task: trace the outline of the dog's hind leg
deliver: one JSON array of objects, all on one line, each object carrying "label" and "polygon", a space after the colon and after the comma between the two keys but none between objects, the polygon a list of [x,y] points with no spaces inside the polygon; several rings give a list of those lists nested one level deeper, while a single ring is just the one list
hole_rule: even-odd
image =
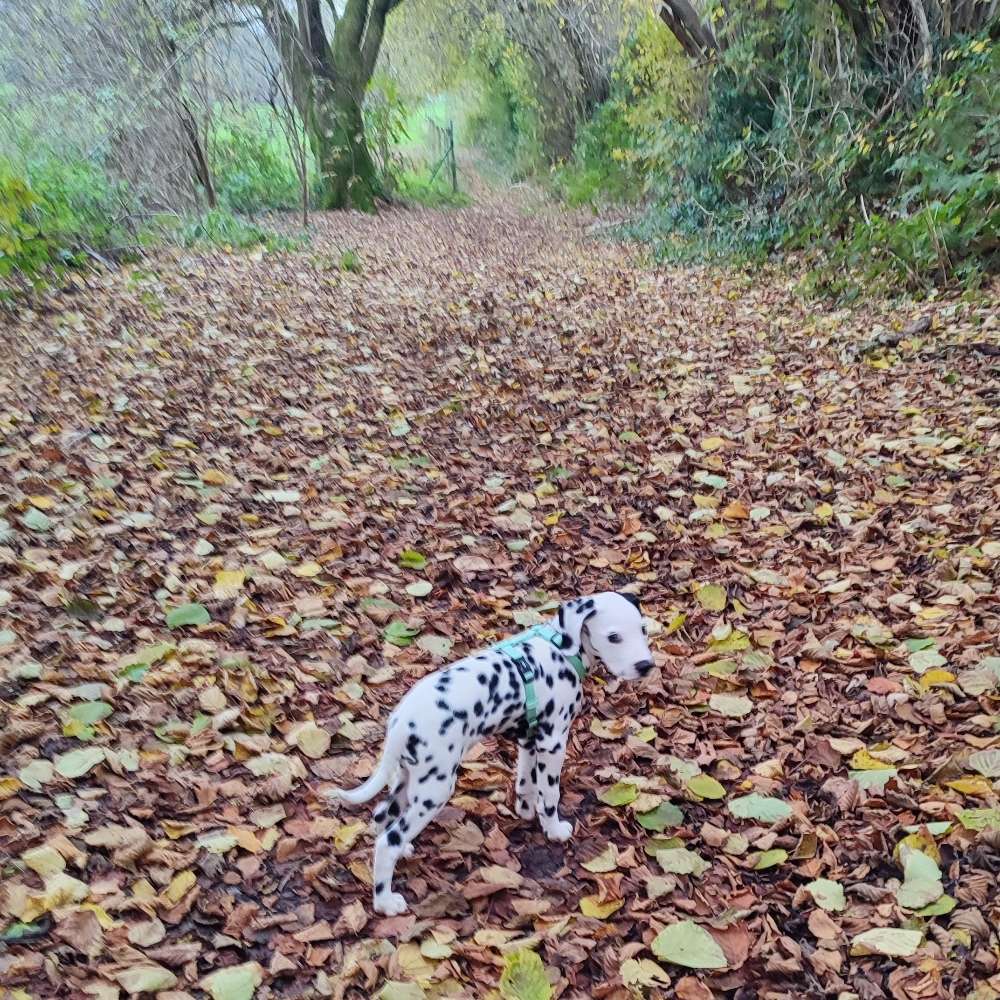
[{"label": "dog's hind leg", "polygon": [[[380,834],[391,823],[403,814],[409,804],[406,792],[406,778],[398,768],[389,780],[390,795],[380,803],[373,812],[373,822],[375,835]],[[413,853],[413,846],[410,842],[404,851],[403,856],[409,858]]]},{"label": "dog's hind leg", "polygon": [[391,916],[406,912],[407,905],[403,895],[392,891],[392,880],[396,864],[400,857],[408,857],[412,852],[412,842],[433,819],[450,798],[456,784],[457,764],[454,772],[446,774],[434,767],[420,778],[412,769],[406,793],[410,801],[402,815],[390,822],[376,840],[374,866],[374,893],[373,904],[376,912]]},{"label": "dog's hind leg", "polygon": [[534,741],[526,744],[519,744],[515,790],[516,814],[525,819],[533,819],[536,814],[536,781],[537,777]]}]

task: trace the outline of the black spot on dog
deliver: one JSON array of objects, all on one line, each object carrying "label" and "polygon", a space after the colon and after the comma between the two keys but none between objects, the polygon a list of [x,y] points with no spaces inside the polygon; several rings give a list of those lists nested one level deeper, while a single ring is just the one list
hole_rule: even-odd
[{"label": "black spot on dog", "polygon": [[550,805],[545,808],[545,815],[549,817],[553,816],[555,814],[556,810],[555,806]]},{"label": "black spot on dog", "polygon": [[483,712],[483,707],[482,702],[476,701],[474,705],[474,714],[478,717],[482,716]]},{"label": "black spot on dog", "polygon": [[462,709],[454,709],[453,712],[454,716],[460,720],[465,720],[468,718],[468,714],[466,710]]},{"label": "black spot on dog", "polygon": [[385,890],[385,883],[376,883],[375,890],[376,895],[382,895]]},{"label": "black spot on dog", "polygon": [[387,841],[389,845],[395,847],[400,845],[402,839],[398,831],[394,829],[392,829],[387,832]]},{"label": "black spot on dog", "polygon": [[397,817],[400,813],[401,809],[399,802],[394,799],[390,804],[386,811],[387,815],[393,818]]},{"label": "black spot on dog", "polygon": [[436,767],[432,767],[431,769],[418,779],[418,783],[424,783],[434,777],[438,772]]},{"label": "black spot on dog", "polygon": [[558,776],[553,774],[547,775],[547,780],[550,787],[556,786],[558,782]]},{"label": "black spot on dog", "polygon": [[430,811],[435,808],[435,803],[429,799],[425,799],[422,804],[424,809],[427,811]]}]

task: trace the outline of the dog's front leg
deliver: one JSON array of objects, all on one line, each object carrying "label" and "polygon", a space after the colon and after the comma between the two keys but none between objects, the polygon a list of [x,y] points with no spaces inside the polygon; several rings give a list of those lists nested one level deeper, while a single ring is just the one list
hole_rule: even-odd
[{"label": "dog's front leg", "polygon": [[517,815],[525,819],[532,819],[536,814],[536,800],[537,796],[536,781],[536,757],[534,744],[533,740],[519,745],[515,793],[516,809]]},{"label": "dog's front leg", "polygon": [[567,841],[573,833],[573,824],[560,818],[559,814],[560,786],[561,771],[565,757],[568,732],[550,738],[546,745],[536,748],[536,797],[538,816],[544,833],[551,841]]}]

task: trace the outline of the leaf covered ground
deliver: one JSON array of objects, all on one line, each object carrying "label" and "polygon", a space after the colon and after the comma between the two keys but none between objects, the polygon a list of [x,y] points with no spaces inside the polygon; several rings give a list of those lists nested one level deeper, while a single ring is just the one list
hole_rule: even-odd
[{"label": "leaf covered ground", "polygon": [[[629,248],[592,243],[575,218],[490,204],[445,215],[418,211],[322,220],[311,247],[296,253],[167,255],[71,285],[5,322],[0,379],[0,995],[21,999],[342,997],[669,998],[990,998],[999,996],[1000,723],[1000,357],[996,297],[838,311],[801,301],[781,275],[650,269]],[[415,677],[546,615],[560,598],[627,585],[640,590],[660,668],[638,686],[591,677],[564,773],[563,813],[577,824],[571,843],[554,845],[512,812],[509,746],[487,744],[464,765],[457,795],[399,870],[412,913],[387,920],[371,913],[368,811],[329,805],[323,789],[358,782],[371,771],[388,712]]]}]

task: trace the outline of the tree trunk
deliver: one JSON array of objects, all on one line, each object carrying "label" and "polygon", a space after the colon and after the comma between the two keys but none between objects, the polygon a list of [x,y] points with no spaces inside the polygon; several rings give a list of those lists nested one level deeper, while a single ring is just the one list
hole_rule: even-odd
[{"label": "tree trunk", "polygon": [[375,67],[387,16],[402,0],[346,0],[339,15],[333,14],[334,24],[332,39],[325,30],[320,0],[295,0],[296,17],[291,16],[283,0],[256,0],[265,26],[278,51],[290,86],[292,98],[307,128],[310,144],[321,171],[321,207],[329,209],[357,208],[371,212],[383,188],[366,141],[362,108],[366,88]]},{"label": "tree trunk", "polygon": [[342,209],[352,207],[371,212],[382,190],[377,170],[367,145],[361,108],[352,94],[331,87],[327,93],[316,98],[309,130],[311,145],[321,172],[321,209]]}]

